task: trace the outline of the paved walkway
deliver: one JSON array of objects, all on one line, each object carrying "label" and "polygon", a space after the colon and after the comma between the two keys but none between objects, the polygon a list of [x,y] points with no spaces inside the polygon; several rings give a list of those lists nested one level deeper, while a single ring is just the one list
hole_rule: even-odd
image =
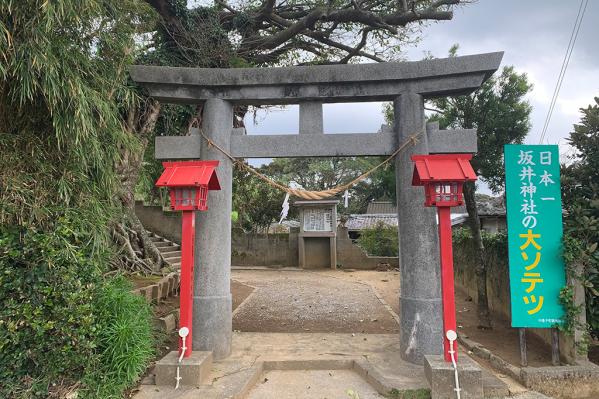
[{"label": "paved walkway", "polygon": [[[158,387],[154,385],[142,385],[135,398],[140,399],[179,398],[213,398],[246,397],[266,390],[271,391],[280,380],[281,373],[274,373],[273,383],[269,384],[272,371],[290,371],[311,370],[315,373],[292,373],[286,374],[292,379],[288,382],[307,391],[309,386],[317,386],[327,382],[322,380],[323,372],[329,377],[329,382],[333,384],[330,388],[343,395],[331,397],[351,399],[346,390],[352,390],[358,393],[360,398],[377,398],[375,389],[353,370],[351,362],[358,361],[367,369],[374,369],[387,385],[404,390],[425,388],[428,386],[421,368],[400,359],[398,338],[396,334],[274,333],[245,333],[235,332],[233,336],[232,355],[225,360],[214,363],[211,373],[205,384],[198,388],[184,388],[176,391],[170,387]],[[306,396],[298,392],[289,398],[324,398],[315,392]],[[264,363],[271,363],[270,370],[264,368]],[[340,391],[337,382],[344,382]],[[343,370],[341,374],[337,374],[338,370]]]},{"label": "paved walkway", "polygon": [[[162,398],[185,399],[246,398],[307,398],[352,399],[351,392],[357,393],[359,398],[381,398],[371,381],[364,380],[364,370],[385,386],[402,390],[413,390],[428,388],[422,368],[401,360],[397,334],[277,333],[245,333],[235,332],[233,336],[232,355],[225,360],[214,363],[211,372],[204,385],[197,387],[183,387],[175,391],[172,387],[158,387],[154,385],[142,385],[135,399],[157,399]],[[509,386],[510,396],[519,399],[544,399],[548,397],[527,390],[513,381]],[[352,363],[360,363],[360,372]]]},{"label": "paved walkway", "polygon": [[[228,359],[214,363],[210,374],[201,387],[184,387],[176,391],[171,387],[156,387],[148,377],[135,397],[139,399],[180,398],[278,398],[382,398],[381,393],[393,388],[408,390],[428,388],[422,368],[403,361],[400,356],[397,319],[398,272],[290,271],[252,270],[233,270],[233,296],[239,296],[233,318],[234,328],[232,354]],[[542,399],[546,396],[530,392],[508,377],[498,376],[508,386],[511,397],[522,399]],[[364,379],[368,375],[377,376],[374,381]]]}]

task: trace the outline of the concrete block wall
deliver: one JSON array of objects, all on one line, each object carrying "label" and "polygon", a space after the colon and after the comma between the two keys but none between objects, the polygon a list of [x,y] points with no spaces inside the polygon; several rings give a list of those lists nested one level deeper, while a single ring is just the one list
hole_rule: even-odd
[{"label": "concrete block wall", "polygon": [[234,229],[232,236],[232,263],[236,266],[265,266],[294,267],[298,267],[298,232],[292,232],[289,234],[246,234],[240,230]]},{"label": "concrete block wall", "polygon": [[[232,229],[232,264],[236,266],[257,266],[298,267],[298,231],[293,231],[289,234],[245,234],[242,230]],[[383,265],[389,265],[393,268],[399,267],[398,257],[377,257],[368,255],[350,239],[346,228],[339,227],[337,234],[337,264],[344,268],[371,270],[376,269]],[[146,206],[138,200],[135,210],[138,217],[146,229],[177,243],[181,243],[181,217],[179,212],[163,211],[160,206]]]},{"label": "concrete block wall", "polygon": [[[496,316],[506,319],[511,318],[511,304],[509,278],[509,270],[507,260],[507,256],[500,256],[488,250],[487,277],[487,286],[489,307],[491,312]],[[468,242],[460,245],[454,243],[454,262],[455,282],[456,286],[470,296],[476,303],[478,300],[475,267],[475,255],[473,245],[468,245]]]},{"label": "concrete block wall", "polygon": [[136,201],[135,206],[135,212],[142,224],[147,230],[155,233],[167,239],[176,243],[181,243],[181,216],[180,212],[165,211],[159,206],[145,206],[142,201]]}]

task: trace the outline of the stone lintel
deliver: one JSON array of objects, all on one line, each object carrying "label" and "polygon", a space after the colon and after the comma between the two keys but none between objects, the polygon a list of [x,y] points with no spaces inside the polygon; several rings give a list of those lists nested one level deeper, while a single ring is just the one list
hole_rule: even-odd
[{"label": "stone lintel", "polygon": [[[381,156],[390,155],[397,147],[397,141],[396,134],[384,130],[378,133],[334,134],[242,135],[236,132],[231,135],[231,152],[234,157],[241,158],[313,157],[354,156]],[[476,129],[455,130],[434,130],[427,130],[430,153],[475,153],[477,149]],[[155,155],[157,159],[199,159],[203,138],[196,136],[157,136],[155,144]]]},{"label": "stone lintel", "polygon": [[396,138],[393,134],[373,133],[365,133],[361,134],[321,134],[277,135],[249,135],[232,137],[231,146],[235,157],[245,158],[290,157],[323,157],[346,156],[371,156],[384,155],[392,152],[396,145]]},{"label": "stone lintel", "polygon": [[424,78],[419,80],[407,81],[400,80],[391,82],[377,81],[361,83],[329,83],[290,85],[274,85],[243,87],[210,87],[162,83],[141,83],[153,98],[164,103],[187,104],[197,104],[209,99],[222,99],[237,105],[281,105],[296,104],[306,101],[314,101],[324,103],[336,103],[390,101],[399,95],[406,92],[418,93],[427,98],[447,96],[467,95],[480,87],[487,77],[485,72],[462,75]]},{"label": "stone lintel", "polygon": [[203,139],[198,136],[155,136],[155,158],[160,160],[173,159],[200,159],[201,142]]},{"label": "stone lintel", "polygon": [[458,129],[454,130],[439,130],[427,131],[428,135],[429,153],[433,154],[438,153],[471,153],[473,154],[477,152],[477,133],[476,129]]},{"label": "stone lintel", "polygon": [[475,55],[409,62],[395,62],[360,64],[269,68],[234,68],[224,69],[147,66],[131,66],[130,71],[133,80],[147,88],[151,96],[161,101],[179,103],[196,103],[212,98],[217,98],[240,104],[292,104],[304,101],[339,102],[388,101],[405,92],[419,93],[425,97],[466,94],[477,89],[499,66],[504,53],[497,52]]}]

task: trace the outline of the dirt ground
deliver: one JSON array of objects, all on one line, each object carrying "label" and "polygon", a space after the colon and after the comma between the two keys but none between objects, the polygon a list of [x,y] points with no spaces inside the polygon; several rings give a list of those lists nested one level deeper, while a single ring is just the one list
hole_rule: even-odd
[{"label": "dirt ground", "polygon": [[[508,320],[496,318],[492,320],[493,330],[482,330],[477,328],[478,320],[476,308],[476,304],[464,293],[458,290],[456,293],[456,308],[458,327],[458,333],[459,333],[483,345],[483,346],[513,365],[519,366],[520,362],[520,355],[518,329],[512,328]],[[527,353],[528,365],[534,367],[551,366],[551,347],[535,336],[531,334],[527,334]]]},{"label": "dirt ground", "polygon": [[336,278],[340,278],[360,284],[366,284],[375,289],[381,295],[384,300],[392,309],[397,314],[399,314],[399,279],[400,273],[397,271],[391,271],[353,270],[342,270],[341,272],[337,271],[324,270],[317,273],[321,274],[335,276]]},{"label": "dirt ground", "polygon": [[[233,315],[233,327],[235,331],[252,332],[328,332],[351,333],[398,333],[398,325],[392,315],[378,298],[370,285],[349,273],[340,271],[329,272],[250,270],[235,270],[232,275],[233,280],[254,287],[254,291]],[[391,281],[385,272],[370,272],[378,274],[376,278],[372,275],[371,280],[377,279]],[[237,294],[234,288],[233,297]]]},{"label": "dirt ground", "polygon": [[[239,270],[233,272],[233,280],[257,288],[245,304],[234,315],[233,324],[235,330],[257,332],[326,332],[393,333],[398,332],[398,326],[392,315],[376,297],[375,290],[395,313],[399,314],[399,272],[323,270],[315,271],[283,271]],[[519,365],[520,359],[517,329],[511,328],[508,320],[497,319],[493,321],[494,330],[481,330],[477,328],[476,305],[464,293],[457,291],[456,296],[456,307],[459,333],[479,343],[512,364]],[[551,366],[551,350],[543,341],[529,334],[527,341],[529,366]],[[233,287],[233,299],[242,294],[242,286]]]},{"label": "dirt ground", "polygon": [[[398,334],[397,316],[399,309],[399,272],[331,270],[304,271],[250,270],[233,270],[231,285],[233,305],[233,330],[242,332],[299,333],[344,333],[359,340],[370,341],[367,334]],[[509,328],[507,321],[495,321],[495,329],[491,331],[481,331],[476,328],[476,307],[464,294],[457,292],[456,302],[459,332],[482,344],[496,354],[515,365],[519,363],[518,341],[517,330]],[[542,344],[532,339],[528,341],[530,366],[550,365],[550,353]],[[154,307],[155,314],[161,316],[178,308],[179,297],[173,297]],[[177,348],[178,340],[176,332],[171,332],[156,351],[163,355]],[[253,393],[264,398],[262,390],[268,388],[264,383]],[[274,383],[278,380],[275,375],[264,376]],[[593,351],[599,358],[599,346]],[[139,389],[132,389],[129,396],[135,393]],[[311,337],[319,334],[306,334]]]},{"label": "dirt ground", "polygon": [[[255,289],[251,287],[234,280],[231,281],[232,301],[232,306],[233,312],[253,291]],[[179,296],[177,295],[162,300],[160,304],[153,305],[154,316],[161,317],[174,311],[179,308]]]}]

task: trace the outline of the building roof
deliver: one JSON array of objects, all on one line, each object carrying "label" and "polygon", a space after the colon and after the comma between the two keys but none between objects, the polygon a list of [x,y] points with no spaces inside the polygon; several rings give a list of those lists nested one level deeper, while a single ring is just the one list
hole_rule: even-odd
[{"label": "building roof", "polygon": [[[382,222],[386,225],[392,227],[397,227],[398,225],[396,209],[395,205],[389,201],[372,201],[368,206],[366,214],[350,214],[345,225],[349,231],[357,231],[368,228],[374,227],[378,222]],[[492,197],[485,195],[477,195],[476,201],[480,218],[499,216],[506,216],[504,197]],[[451,221],[452,225],[458,225],[466,222],[468,217],[466,208],[464,205],[451,208]],[[383,213],[384,210],[391,210],[392,208],[393,212]]]},{"label": "building roof", "polygon": [[339,201],[340,200],[297,200],[299,201],[294,201],[293,204],[295,206],[329,206],[338,205]]},{"label": "building roof", "polygon": [[398,225],[397,214],[351,214],[348,218],[345,224],[349,231],[354,231],[374,227],[377,223],[381,222],[387,226],[392,227],[397,227]]},{"label": "building roof", "polygon": [[368,203],[366,213],[371,215],[376,214],[397,214],[397,209],[396,204],[390,201],[373,201]]}]

